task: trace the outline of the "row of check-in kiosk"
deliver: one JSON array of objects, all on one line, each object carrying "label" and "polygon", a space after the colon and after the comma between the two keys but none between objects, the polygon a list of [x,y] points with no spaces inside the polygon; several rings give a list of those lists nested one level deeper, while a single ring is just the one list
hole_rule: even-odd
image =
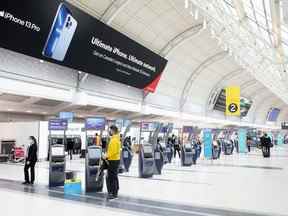
[{"label": "row of check-in kiosk", "polygon": [[[142,137],[141,133],[148,133],[147,139],[141,140],[141,144],[139,149],[138,166],[139,178],[150,178],[154,175],[158,175],[162,173],[162,169],[166,163],[171,163],[174,149],[172,143],[168,141],[168,135],[171,134],[173,127],[168,127],[161,143],[158,138],[163,125],[159,124],[152,130],[144,130],[140,129],[140,137]],[[96,176],[100,169],[102,162],[102,148],[93,143],[90,136],[86,136],[85,165],[85,188],[86,192],[98,192],[103,190],[103,181],[104,175],[100,176],[96,182]],[[53,141],[53,137],[50,137],[50,150],[49,165],[49,187],[63,186],[65,181],[66,160],[65,153],[65,144]],[[181,166],[190,166],[196,163],[198,158],[200,157],[201,147],[195,140],[189,138],[188,141],[178,146],[181,146]],[[124,138],[122,145],[121,161],[120,165],[119,172],[129,172],[133,157],[131,140],[126,137],[131,125],[126,128],[123,136]],[[218,139],[219,144],[217,148],[213,149],[213,159],[219,158],[221,150],[227,155],[232,154],[234,145],[223,139],[224,140]],[[179,142],[178,138],[175,142]]]}]

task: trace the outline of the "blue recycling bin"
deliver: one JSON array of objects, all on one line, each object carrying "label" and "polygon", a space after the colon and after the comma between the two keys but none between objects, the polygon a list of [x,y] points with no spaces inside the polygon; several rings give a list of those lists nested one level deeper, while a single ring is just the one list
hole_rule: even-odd
[{"label": "blue recycling bin", "polygon": [[71,180],[66,180],[64,186],[64,194],[67,195],[76,195],[81,194],[82,187],[81,186],[81,180],[78,179],[73,181]]}]

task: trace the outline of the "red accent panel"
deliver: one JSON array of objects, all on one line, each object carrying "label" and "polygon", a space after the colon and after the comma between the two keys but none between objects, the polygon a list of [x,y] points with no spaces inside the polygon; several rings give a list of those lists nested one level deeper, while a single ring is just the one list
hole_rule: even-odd
[{"label": "red accent panel", "polygon": [[162,75],[162,73],[160,73],[153,81],[144,88],[144,91],[147,92],[153,93],[155,92],[157,87]]}]

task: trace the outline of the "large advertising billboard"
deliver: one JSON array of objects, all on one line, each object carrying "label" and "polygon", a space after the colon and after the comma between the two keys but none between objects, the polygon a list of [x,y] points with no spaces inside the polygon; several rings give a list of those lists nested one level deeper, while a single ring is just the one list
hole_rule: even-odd
[{"label": "large advertising billboard", "polygon": [[0,39],[0,47],[64,66],[95,75],[138,88],[148,90],[152,92],[155,91],[156,86],[167,63],[167,60],[124,35],[84,12],[65,1],[55,0],[29,0],[25,1],[11,0],[0,0],[0,26],[1,30]]}]

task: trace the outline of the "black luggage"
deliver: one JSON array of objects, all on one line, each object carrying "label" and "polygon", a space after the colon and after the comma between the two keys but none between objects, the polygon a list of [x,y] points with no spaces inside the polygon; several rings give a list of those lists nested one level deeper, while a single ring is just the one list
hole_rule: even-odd
[{"label": "black luggage", "polygon": [[263,157],[266,158],[270,157],[270,149],[267,147],[263,147],[262,149]]}]

